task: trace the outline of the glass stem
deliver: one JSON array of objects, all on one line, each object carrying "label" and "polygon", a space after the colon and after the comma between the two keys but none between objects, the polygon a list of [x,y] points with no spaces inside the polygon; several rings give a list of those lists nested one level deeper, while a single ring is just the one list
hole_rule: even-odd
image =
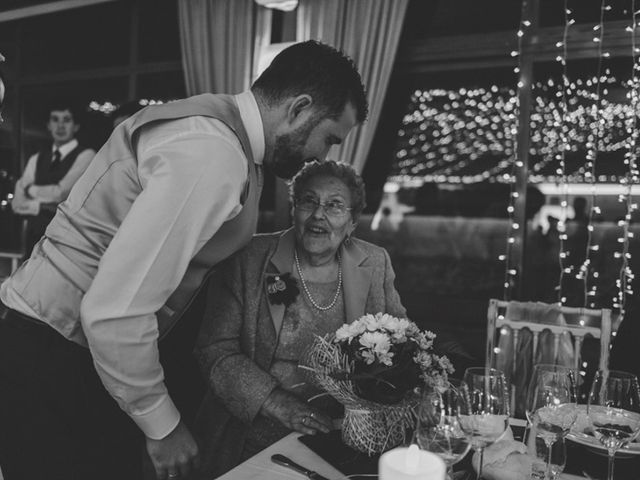
[{"label": "glass stem", "polygon": [[553,441],[545,440],[545,441],[547,448],[547,460],[546,467],[545,480],[551,480],[552,478],[551,468],[552,456],[552,447],[555,442]]},{"label": "glass stem", "polygon": [[527,444],[529,429],[530,431],[530,424],[528,420],[527,418],[527,420],[523,434],[522,441],[523,445],[525,445]]},{"label": "glass stem", "polygon": [[453,470],[452,465],[447,463],[446,478],[448,480],[453,480],[454,478]]},{"label": "glass stem", "polygon": [[483,479],[482,478],[483,462],[484,448],[480,448],[479,451],[479,462],[478,471],[476,479],[479,480]]},{"label": "glass stem", "polygon": [[613,480],[614,478],[614,466],[615,454],[615,450],[609,448],[608,453],[608,470],[607,479],[609,480]]}]

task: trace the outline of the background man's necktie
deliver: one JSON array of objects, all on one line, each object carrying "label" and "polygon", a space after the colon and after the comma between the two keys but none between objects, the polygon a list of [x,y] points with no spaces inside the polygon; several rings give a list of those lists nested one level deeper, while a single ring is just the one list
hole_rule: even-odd
[{"label": "background man's necktie", "polygon": [[52,156],[52,163],[55,163],[60,161],[61,159],[61,154],[59,150],[57,149],[55,149]]}]

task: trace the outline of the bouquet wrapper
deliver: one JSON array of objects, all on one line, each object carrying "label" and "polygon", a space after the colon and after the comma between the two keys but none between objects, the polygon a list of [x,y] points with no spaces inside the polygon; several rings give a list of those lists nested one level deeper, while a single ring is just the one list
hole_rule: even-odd
[{"label": "bouquet wrapper", "polygon": [[345,444],[354,449],[372,456],[407,442],[407,434],[413,427],[415,423],[414,404],[410,401],[403,401],[396,405],[379,404],[368,402],[359,404],[351,403],[345,406],[345,414],[342,426],[342,439]]},{"label": "bouquet wrapper", "polygon": [[341,403],[346,410],[342,426],[342,438],[344,443],[354,449],[370,456],[376,455],[401,444],[406,440],[407,432],[415,426],[415,406],[418,398],[408,397],[393,405],[375,402],[363,399],[357,394],[357,387],[344,372],[350,372],[351,366],[346,364],[338,346],[323,338],[318,338],[308,351],[301,367],[307,370],[315,383]]}]

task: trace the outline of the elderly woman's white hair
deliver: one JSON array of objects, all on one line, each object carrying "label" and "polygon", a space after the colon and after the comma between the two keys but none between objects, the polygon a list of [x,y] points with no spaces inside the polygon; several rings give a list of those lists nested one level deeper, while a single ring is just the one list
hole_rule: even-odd
[{"label": "elderly woman's white hair", "polygon": [[341,180],[348,187],[351,197],[351,213],[354,223],[359,217],[366,205],[366,198],[364,182],[361,176],[356,173],[355,169],[349,165],[332,160],[328,160],[324,162],[315,161],[305,164],[302,168],[292,179],[290,185],[290,199],[293,200],[297,197],[307,181],[313,177],[324,175],[334,177]]}]

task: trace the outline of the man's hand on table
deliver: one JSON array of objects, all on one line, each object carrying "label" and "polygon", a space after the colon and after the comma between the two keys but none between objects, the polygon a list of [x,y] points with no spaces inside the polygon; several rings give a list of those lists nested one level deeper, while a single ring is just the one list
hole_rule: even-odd
[{"label": "man's hand on table", "polygon": [[183,479],[187,478],[192,471],[198,466],[199,459],[198,454],[198,447],[192,435],[182,421],[181,421],[169,435],[160,440],[154,440],[146,437],[146,445],[148,453],[155,469],[158,480],[165,480],[182,478]]},{"label": "man's hand on table", "polygon": [[319,432],[328,433],[333,427],[333,423],[330,417],[329,417],[316,408],[300,400],[292,394],[280,389],[274,389],[262,406],[261,413],[268,417],[278,421],[288,428],[297,432],[310,435],[313,435]]}]

